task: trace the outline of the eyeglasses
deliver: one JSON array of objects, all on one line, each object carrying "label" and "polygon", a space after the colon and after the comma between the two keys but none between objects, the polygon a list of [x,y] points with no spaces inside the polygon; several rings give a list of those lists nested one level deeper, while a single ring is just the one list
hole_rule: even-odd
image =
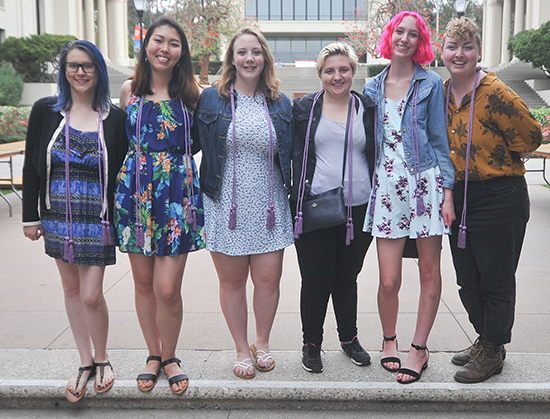
[{"label": "eyeglasses", "polygon": [[65,67],[66,72],[71,73],[77,73],[79,68],[81,67],[85,74],[94,74],[95,70],[96,67],[94,63],[87,62],[81,64],[73,62],[66,62]]}]

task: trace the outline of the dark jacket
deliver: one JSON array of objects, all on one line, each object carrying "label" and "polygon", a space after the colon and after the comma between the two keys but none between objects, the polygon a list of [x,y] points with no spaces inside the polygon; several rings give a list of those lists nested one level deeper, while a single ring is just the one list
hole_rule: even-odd
[{"label": "dark jacket", "polygon": [[[49,208],[49,191],[51,146],[58,136],[64,130],[65,112],[54,112],[51,107],[55,102],[55,97],[45,97],[35,102],[31,111],[26,139],[25,159],[23,169],[23,223],[27,225],[35,225],[39,223],[40,217],[38,210],[38,204],[41,212]],[[110,110],[104,121],[104,134],[106,145],[106,154],[108,161],[108,196],[109,214],[112,220],[116,179],[128,148],[128,142],[125,127],[126,115],[124,111],[112,104]]]},{"label": "dark jacket", "polygon": [[[231,108],[231,102],[219,96],[216,87],[210,87],[203,91],[195,111],[193,132],[194,148],[199,144],[203,154],[201,159],[200,174],[200,180],[201,190],[213,199],[219,198],[221,193],[222,177],[222,168],[227,157],[225,153],[228,129],[232,119]],[[277,140],[277,151],[276,162],[281,171],[286,190],[290,192],[290,152],[292,144],[292,113],[290,100],[283,94],[281,99],[274,102],[268,101],[269,113],[274,126]]]},{"label": "dark jacket", "polygon": [[[296,201],[297,197],[302,168],[302,164],[305,141],[309,117],[314,98],[316,93],[306,95],[302,98],[295,99],[293,105],[294,129],[294,138],[292,152],[292,183],[291,200]],[[353,91],[351,92],[362,101],[365,110],[363,116],[363,123],[365,131],[367,144],[366,151],[366,156],[369,168],[370,180],[372,184],[375,161],[374,125],[375,105],[371,99]],[[309,146],[306,175],[306,183],[305,196],[309,195],[316,165],[315,143],[314,139],[321,115],[323,99],[324,95],[320,95],[314,110],[310,133]]]}]

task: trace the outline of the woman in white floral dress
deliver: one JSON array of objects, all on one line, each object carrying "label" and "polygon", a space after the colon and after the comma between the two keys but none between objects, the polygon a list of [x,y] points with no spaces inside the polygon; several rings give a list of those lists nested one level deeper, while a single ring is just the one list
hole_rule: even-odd
[{"label": "woman in white floral dress", "polygon": [[[454,180],[453,167],[449,157],[449,147],[445,126],[443,85],[440,76],[419,66],[431,62],[434,57],[428,30],[420,15],[414,12],[402,12],[389,22],[382,36],[379,49],[383,57],[391,59],[391,65],[365,85],[364,94],[374,100],[378,107],[376,136],[377,142],[377,157],[373,190],[365,223],[365,230],[377,238],[380,279],[378,294],[378,306],[384,336],[381,364],[386,370],[397,373],[397,381],[405,385],[417,381],[428,364],[427,340],[437,312],[441,291],[440,255],[441,251],[441,236],[446,233],[454,218],[452,191]],[[421,289],[417,321],[409,355],[402,368],[397,352],[396,328],[399,303],[398,293],[401,285],[402,254],[407,237],[415,239],[418,250]]]}]

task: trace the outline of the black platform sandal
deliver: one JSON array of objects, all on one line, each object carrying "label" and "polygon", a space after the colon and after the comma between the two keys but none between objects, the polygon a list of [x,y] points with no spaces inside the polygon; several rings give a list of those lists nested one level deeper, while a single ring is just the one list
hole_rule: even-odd
[{"label": "black platform sandal", "polygon": [[[154,382],[150,387],[143,387],[137,384],[138,388],[142,391],[147,392],[151,391],[155,386],[157,382],[159,373],[160,375],[161,368],[160,363],[158,370],[156,374],[150,373],[142,373],[137,376],[136,381],[145,380]],[[162,362],[161,356],[156,356],[148,356],[146,360],[146,365],[151,361],[155,361]]]},{"label": "black platform sandal", "polygon": [[[408,384],[413,383],[420,380],[423,372],[428,366],[428,361],[426,361],[419,372],[406,368],[399,368],[398,373],[406,374],[413,377],[413,379],[408,381],[397,379],[400,384]],[[418,351],[423,350],[427,351],[429,358],[429,351],[427,347],[422,347],[411,343],[411,347]]]},{"label": "black platform sandal", "polygon": [[[392,373],[398,372],[401,367],[401,360],[397,357],[385,357],[380,360],[380,362],[383,368]],[[392,341],[396,340],[396,335],[395,335],[389,338],[383,336],[384,341],[382,347],[382,352],[384,349],[384,342]],[[396,363],[400,366],[394,369],[387,366],[386,363]]]},{"label": "black platform sandal", "polygon": [[[170,377],[169,378],[169,386],[171,391],[175,394],[180,394],[184,392],[188,387],[189,381],[187,374],[183,373],[184,374],[180,374]],[[177,363],[179,367],[181,362],[178,358],[173,358],[162,362],[161,367],[164,369],[165,366],[173,363]],[[172,388],[173,384],[180,382],[181,381],[185,381],[184,387],[180,390],[177,391]]]}]

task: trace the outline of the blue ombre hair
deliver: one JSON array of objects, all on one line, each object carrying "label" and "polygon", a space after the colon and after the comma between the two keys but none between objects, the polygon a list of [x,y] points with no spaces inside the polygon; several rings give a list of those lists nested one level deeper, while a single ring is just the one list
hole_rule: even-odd
[{"label": "blue ombre hair", "polygon": [[69,41],[61,48],[58,58],[58,86],[57,99],[52,108],[54,111],[58,111],[70,109],[72,105],[72,101],[70,85],[66,77],[65,69],[68,53],[74,49],[79,49],[89,54],[96,67],[96,73],[97,80],[95,97],[92,103],[92,108],[96,111],[100,110],[107,111],[110,105],[110,92],[107,68],[104,58],[97,46],[90,42],[85,40],[77,40],[75,41]]}]

